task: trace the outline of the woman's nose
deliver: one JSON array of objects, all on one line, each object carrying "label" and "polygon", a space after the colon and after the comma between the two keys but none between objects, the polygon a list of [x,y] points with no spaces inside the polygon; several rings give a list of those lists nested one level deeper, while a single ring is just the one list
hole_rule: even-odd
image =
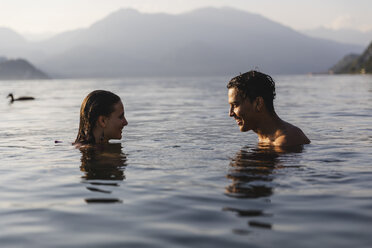
[{"label": "woman's nose", "polygon": [[129,125],[128,124],[128,122],[124,116],[123,122],[123,126]]}]

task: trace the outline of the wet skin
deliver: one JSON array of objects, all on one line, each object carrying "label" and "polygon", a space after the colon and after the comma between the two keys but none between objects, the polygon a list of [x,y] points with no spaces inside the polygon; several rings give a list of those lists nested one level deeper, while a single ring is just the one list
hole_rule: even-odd
[{"label": "wet skin", "polygon": [[109,117],[105,117],[105,123],[104,132],[105,140],[107,141],[111,139],[121,139],[122,137],[122,130],[128,123],[124,115],[124,107],[121,101],[120,101],[114,105],[114,112],[111,113]]},{"label": "wet skin", "polygon": [[273,113],[269,113],[266,108],[262,97],[258,97],[252,102],[248,99],[246,99],[241,96],[236,88],[230,88],[228,91],[228,101],[230,105],[229,116],[235,119],[239,127],[240,131],[244,132],[252,130],[257,133],[260,143],[276,146],[292,146],[305,144],[309,144],[311,142],[302,131],[302,130],[295,126],[280,119],[275,112]]},{"label": "wet skin", "polygon": [[233,117],[236,121],[239,127],[240,131],[245,132],[250,130],[254,130],[256,127],[256,122],[255,124],[256,116],[254,105],[256,103],[252,103],[247,99],[245,99],[241,96],[236,88],[230,88],[228,91],[228,101],[230,105],[229,114],[230,117]]}]

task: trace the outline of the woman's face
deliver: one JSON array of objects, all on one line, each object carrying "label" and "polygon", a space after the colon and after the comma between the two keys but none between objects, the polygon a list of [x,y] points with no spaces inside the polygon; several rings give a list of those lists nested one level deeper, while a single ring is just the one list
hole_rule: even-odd
[{"label": "woman's face", "polygon": [[112,112],[110,116],[106,119],[106,124],[104,130],[104,134],[105,138],[107,141],[111,139],[121,139],[122,135],[122,130],[128,123],[124,115],[124,107],[121,101],[120,101],[114,105],[114,112]]}]

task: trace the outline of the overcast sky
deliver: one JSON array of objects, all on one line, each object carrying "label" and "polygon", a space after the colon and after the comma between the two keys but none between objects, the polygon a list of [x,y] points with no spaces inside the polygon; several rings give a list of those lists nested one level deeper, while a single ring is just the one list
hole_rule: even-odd
[{"label": "overcast sky", "polygon": [[228,6],[254,13],[260,14],[270,19],[298,30],[307,29],[323,26],[336,29],[343,28],[350,28],[362,30],[372,30],[372,0],[258,0],[0,0],[0,27],[5,27],[10,28],[20,33],[45,33],[50,32],[55,33],[79,28],[86,27],[99,20],[111,13],[121,8],[133,8],[143,12],[150,13],[159,12],[175,14],[184,12],[203,7],[212,6],[217,7]]}]

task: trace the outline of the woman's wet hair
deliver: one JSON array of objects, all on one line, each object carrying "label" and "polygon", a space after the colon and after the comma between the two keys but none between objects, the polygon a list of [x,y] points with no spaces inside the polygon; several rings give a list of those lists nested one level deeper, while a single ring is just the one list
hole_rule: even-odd
[{"label": "woman's wet hair", "polygon": [[270,113],[274,113],[273,101],[276,95],[275,90],[275,82],[270,76],[260,72],[252,70],[252,71],[247,72],[231,79],[227,85],[228,89],[232,88],[236,88],[241,96],[246,99],[250,99],[251,104],[256,98],[261,96],[264,100],[266,108]]},{"label": "woman's wet hair", "polygon": [[94,129],[99,116],[105,116],[109,117],[112,112],[113,114],[115,104],[121,100],[119,96],[111,92],[103,90],[95,90],[87,95],[83,101],[81,106],[80,113],[80,118],[79,129],[75,144],[95,144],[95,138],[93,134],[93,129]]}]

